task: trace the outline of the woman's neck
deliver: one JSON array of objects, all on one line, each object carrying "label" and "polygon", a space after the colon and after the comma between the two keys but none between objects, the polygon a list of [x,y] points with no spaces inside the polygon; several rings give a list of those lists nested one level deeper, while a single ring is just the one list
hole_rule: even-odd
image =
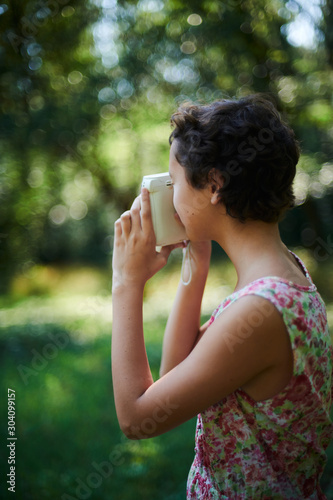
[{"label": "woman's neck", "polygon": [[263,276],[272,275],[281,275],[284,271],[291,263],[290,255],[287,248],[281,240],[278,225],[277,223],[267,223],[260,221],[249,221],[243,224],[238,221],[229,218],[228,223],[223,225],[223,229],[218,237],[217,241],[227,254],[234,265],[237,275],[236,291],[250,282]]}]

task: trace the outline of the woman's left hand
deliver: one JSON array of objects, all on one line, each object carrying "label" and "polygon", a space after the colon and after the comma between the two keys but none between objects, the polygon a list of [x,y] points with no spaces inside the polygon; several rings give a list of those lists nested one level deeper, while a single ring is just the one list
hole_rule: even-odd
[{"label": "woman's left hand", "polygon": [[156,240],[153,227],[150,204],[149,193],[146,189],[142,189],[141,196],[136,198],[130,210],[123,213],[119,219],[115,222],[114,235],[113,262],[113,273],[112,286],[113,290],[120,286],[139,286],[144,287],[145,283],[157,272],[165,266],[171,251],[175,248],[184,246],[183,243],[176,244],[163,247],[160,252],[156,252]]}]

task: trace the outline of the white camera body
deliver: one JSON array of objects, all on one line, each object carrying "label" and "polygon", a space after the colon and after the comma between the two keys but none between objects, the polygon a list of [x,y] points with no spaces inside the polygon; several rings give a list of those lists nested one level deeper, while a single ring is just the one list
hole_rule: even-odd
[{"label": "white camera body", "polygon": [[186,233],[184,228],[175,218],[175,209],[173,203],[173,188],[170,176],[167,172],[144,176],[142,182],[142,187],[146,187],[150,194],[150,201],[153,225],[156,238],[156,246],[162,246],[177,243],[187,239]]}]

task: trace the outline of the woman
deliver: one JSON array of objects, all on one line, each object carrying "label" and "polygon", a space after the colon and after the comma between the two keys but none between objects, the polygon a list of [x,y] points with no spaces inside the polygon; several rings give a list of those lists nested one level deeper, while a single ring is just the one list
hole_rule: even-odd
[{"label": "woman", "polygon": [[[133,206],[116,221],[113,261],[113,306],[112,371],[117,414],[121,428],[128,437],[135,439],[159,435],[197,415],[196,454],[188,478],[187,499],[278,499],[324,498],[319,483],[326,459],[325,450],[333,433],[330,417],[332,382],[332,351],[324,304],[302,261],[282,244],[277,223],[294,202],[292,187],[299,151],[293,132],[282,120],[272,104],[258,94],[237,100],[220,101],[207,106],[186,106],[173,115],[169,169],[174,188],[174,204],[179,222],[184,225],[189,242],[192,278],[188,285],[180,282],[174,305],[169,317],[164,338],[160,380],[153,381],[144,346],[142,310],[143,292],[146,281],[166,264],[169,254],[177,245],[164,246],[160,253],[156,252],[148,192],[144,190]],[[208,323],[200,327],[200,308],[209,266],[212,239],[226,251],[236,270],[238,279],[233,293],[218,306]]]}]

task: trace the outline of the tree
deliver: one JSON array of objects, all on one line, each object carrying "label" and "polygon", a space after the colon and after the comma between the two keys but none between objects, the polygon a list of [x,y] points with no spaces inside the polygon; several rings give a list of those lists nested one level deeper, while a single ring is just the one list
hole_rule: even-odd
[{"label": "tree", "polygon": [[59,193],[70,168],[75,166],[67,161],[80,141],[96,131],[99,117],[95,86],[100,77],[95,69],[96,59],[90,54],[91,36],[87,29],[98,17],[98,8],[86,2],[72,2],[70,6],[68,0],[33,2],[13,0],[10,4],[3,4],[0,19],[1,45],[2,58],[0,64],[1,79],[0,83],[2,111],[0,122],[1,128],[2,188],[0,224],[2,236],[0,248],[2,287],[6,289],[7,282],[17,267],[34,258],[44,231],[48,213],[53,204],[59,201]]}]

